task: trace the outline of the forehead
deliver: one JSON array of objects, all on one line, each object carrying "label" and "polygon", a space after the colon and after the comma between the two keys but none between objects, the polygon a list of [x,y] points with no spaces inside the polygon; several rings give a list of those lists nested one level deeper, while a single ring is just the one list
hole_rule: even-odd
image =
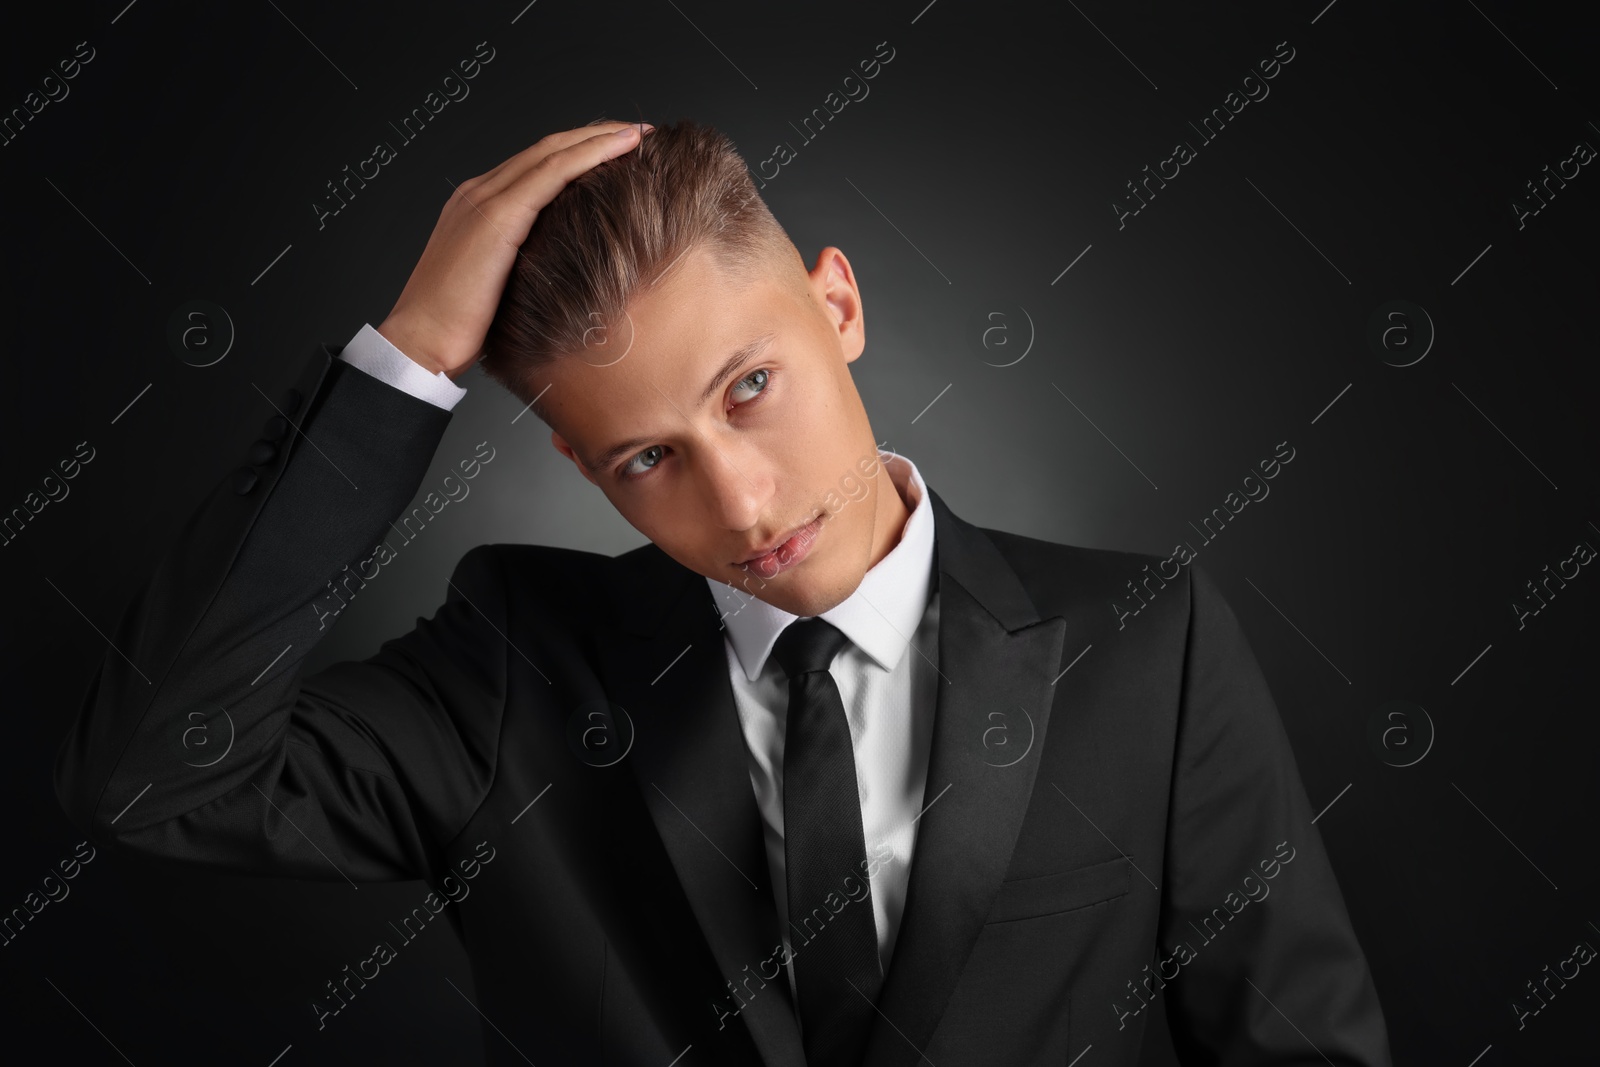
[{"label": "forehead", "polygon": [[546,390],[540,403],[551,425],[584,456],[591,456],[614,441],[677,421],[699,406],[700,393],[733,350],[768,331],[783,336],[800,309],[787,297],[779,279],[764,270],[747,281],[731,276],[703,246],[679,257],[654,285],[635,294],[620,322],[603,325],[595,315],[584,348],[550,363],[535,391]]}]

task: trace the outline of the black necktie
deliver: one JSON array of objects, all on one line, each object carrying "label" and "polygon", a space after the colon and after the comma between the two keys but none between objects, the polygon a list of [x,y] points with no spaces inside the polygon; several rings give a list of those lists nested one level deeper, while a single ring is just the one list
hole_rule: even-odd
[{"label": "black necktie", "polygon": [[817,1067],[853,1067],[860,1062],[876,1011],[874,1005],[882,980],[870,883],[864,874],[865,848],[855,762],[847,718],[836,683],[827,671],[832,659],[849,641],[845,635],[824,619],[810,618],[793,621],[780,636],[772,652],[788,677],[789,695],[783,765],[784,837],[789,930],[806,1062]]}]

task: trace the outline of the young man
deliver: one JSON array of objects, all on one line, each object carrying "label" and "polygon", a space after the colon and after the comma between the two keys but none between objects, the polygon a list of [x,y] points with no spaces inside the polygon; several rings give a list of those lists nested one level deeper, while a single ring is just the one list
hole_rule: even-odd
[{"label": "young man", "polygon": [[[492,1061],[653,1064],[1067,1064],[1092,1046],[1095,1065],[1137,1063],[1149,1004],[1163,996],[1177,1050],[1192,1062],[1389,1064],[1384,1018],[1269,692],[1233,615],[1204,571],[1160,576],[1158,557],[1063,546],[976,526],[954,515],[907,458],[879,450],[848,368],[866,345],[861,289],[843,252],[824,248],[809,271],[758,196],[733,146],[709,128],[601,123],[553,135],[458,188],[390,316],[336,352],[321,349],[243,467],[202,504],[121,624],[57,762],[57,792],[71,817],[106,846],[258,874],[351,881],[423,878],[443,886],[470,954]],[[618,557],[514,543],[479,546],[460,559],[438,612],[367,659],[302,676],[296,665],[327,629],[357,561],[370,563],[417,489],[462,389],[454,381],[477,361],[548,423],[553,443],[651,543]],[[194,714],[222,708],[233,734],[223,756],[198,762],[177,741]],[[351,973],[311,1004],[322,1025],[365,985]],[[1149,604],[1132,624],[1107,609],[1137,580]]]}]

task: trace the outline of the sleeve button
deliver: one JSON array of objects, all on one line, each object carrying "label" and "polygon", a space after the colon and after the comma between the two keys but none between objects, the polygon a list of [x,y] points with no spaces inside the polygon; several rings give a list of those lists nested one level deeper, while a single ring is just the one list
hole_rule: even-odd
[{"label": "sleeve button", "polygon": [[259,440],[252,445],[247,455],[248,462],[255,465],[263,465],[271,462],[277,456],[277,447],[269,441]]},{"label": "sleeve button", "polygon": [[289,425],[287,420],[282,415],[274,415],[267,419],[263,426],[262,431],[264,438],[269,441],[275,441],[281,439],[287,432]]},{"label": "sleeve button", "polygon": [[258,480],[258,473],[251,466],[242,466],[233,473],[233,484],[235,492],[240,495],[245,495],[251,492]]}]

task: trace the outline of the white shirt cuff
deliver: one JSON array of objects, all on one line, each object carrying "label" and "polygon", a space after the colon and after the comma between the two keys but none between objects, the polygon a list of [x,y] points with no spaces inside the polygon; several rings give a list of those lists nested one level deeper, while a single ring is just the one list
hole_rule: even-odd
[{"label": "white shirt cuff", "polygon": [[447,410],[453,409],[467,390],[457,385],[443,372],[431,373],[395,346],[368,322],[343,349],[338,357],[366,373],[413,396]]}]

